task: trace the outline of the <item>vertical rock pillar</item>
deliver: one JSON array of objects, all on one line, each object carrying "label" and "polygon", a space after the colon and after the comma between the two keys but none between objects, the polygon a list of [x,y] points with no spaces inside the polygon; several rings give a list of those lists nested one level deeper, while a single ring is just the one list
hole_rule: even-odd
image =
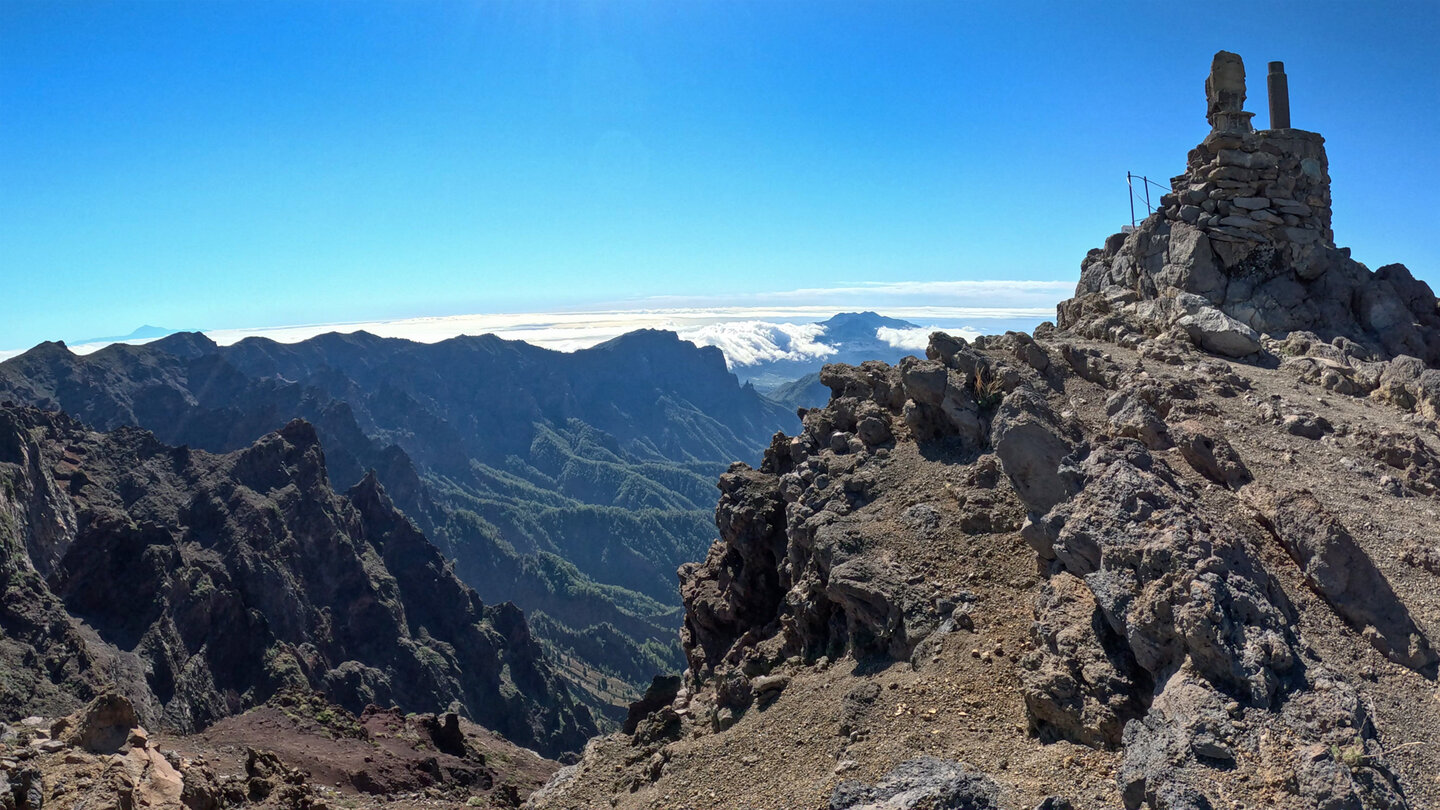
[{"label": "vertical rock pillar", "polygon": [[1270,129],[1285,129],[1290,128],[1290,112],[1288,94],[1288,82],[1283,63],[1279,61],[1271,61],[1269,65],[1267,84],[1269,104]]},{"label": "vertical rock pillar", "polygon": [[1244,63],[1239,55],[1225,51],[1219,51],[1214,56],[1210,73],[1205,82],[1207,102],[1207,120],[1215,132],[1245,132],[1254,131],[1249,121],[1253,114],[1243,110],[1246,94]]}]

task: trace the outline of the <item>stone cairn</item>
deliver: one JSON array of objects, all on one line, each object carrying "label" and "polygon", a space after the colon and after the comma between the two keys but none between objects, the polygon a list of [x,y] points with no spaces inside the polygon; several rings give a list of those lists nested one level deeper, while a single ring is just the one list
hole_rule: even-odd
[{"label": "stone cairn", "polygon": [[[1249,122],[1253,114],[1241,109],[1246,98],[1244,65],[1239,56],[1222,50],[1215,56],[1206,86],[1211,133],[1188,156],[1186,172],[1171,179],[1172,193],[1160,198],[1165,218],[1200,226],[1227,264],[1238,263],[1254,246],[1265,244],[1289,246],[1294,265],[1309,265],[1306,247],[1319,243],[1333,248],[1329,168],[1321,134],[1288,128],[1288,90],[1283,101],[1272,95],[1272,110],[1280,103],[1285,111],[1286,128],[1255,131]],[[1279,67],[1283,91],[1283,64],[1271,63]]]},{"label": "stone cairn", "polygon": [[1245,68],[1239,55],[1223,51],[1215,55],[1205,87],[1210,133],[1189,153],[1185,173],[1172,178],[1172,191],[1161,198],[1160,207],[1132,231],[1114,234],[1084,258],[1075,297],[1058,305],[1058,326],[1077,334],[1129,346],[1160,335],[1191,342],[1208,351],[1239,358],[1266,351],[1265,338],[1331,343],[1355,359],[1380,360],[1407,354],[1432,367],[1440,366],[1440,317],[1433,292],[1400,264],[1386,265],[1373,272],[1334,244],[1328,164],[1322,135],[1291,128],[1287,81],[1282,63],[1272,61],[1268,77],[1272,129],[1256,131],[1246,110]]}]

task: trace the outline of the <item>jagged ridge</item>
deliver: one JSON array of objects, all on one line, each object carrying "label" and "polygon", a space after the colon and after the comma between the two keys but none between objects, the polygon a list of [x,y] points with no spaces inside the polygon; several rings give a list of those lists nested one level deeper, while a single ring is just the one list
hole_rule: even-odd
[{"label": "jagged ridge", "polygon": [[[235,451],[295,417],[311,422],[325,445],[329,472],[343,489],[372,468],[398,505],[455,562],[458,575],[493,600],[513,600],[528,611],[548,614],[546,642],[579,656],[578,666],[603,669],[615,680],[644,683],[630,673],[681,661],[674,637],[679,605],[672,571],[681,563],[699,556],[711,538],[708,515],[714,477],[730,458],[753,456],[792,414],[738,385],[717,349],[699,349],[666,331],[629,334],[589,350],[565,354],[485,335],[421,344],[364,334],[329,334],[291,345],[255,338],[221,348],[202,335],[182,332],[143,346],[116,345],[82,357],[50,342],[0,365],[0,397],[67,411],[101,430],[129,424],[150,429],[163,441],[218,452]],[[574,635],[607,625],[625,636],[614,645],[575,644]]]},{"label": "jagged ridge", "polygon": [[8,683],[3,700],[11,713],[86,699],[111,680],[132,699],[145,722],[189,732],[255,705],[286,687],[316,688],[357,714],[369,703],[440,712],[453,704],[516,742],[551,754],[576,748],[596,727],[548,667],[519,610],[510,604],[486,605],[456,578],[441,554],[395,507],[372,474],[342,496],[331,490],[319,439],[310,424],[297,420],[243,450],[221,455],[163,445],[148,432],[128,427],[96,434],[65,415],[7,406],[0,409],[0,514],[4,514],[5,632],[10,659],[29,684]]}]

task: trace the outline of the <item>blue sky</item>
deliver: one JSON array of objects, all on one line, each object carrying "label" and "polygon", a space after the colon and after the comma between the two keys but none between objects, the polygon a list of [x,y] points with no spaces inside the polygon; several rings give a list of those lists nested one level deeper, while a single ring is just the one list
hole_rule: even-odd
[{"label": "blue sky", "polygon": [[886,2],[363,2],[4,2],[0,4],[0,349],[127,332],[143,323],[214,329],[644,303],[653,297],[722,303],[740,296],[842,285],[967,280],[1075,280],[1082,255],[1128,221],[1126,170],[1168,181],[1206,131],[1202,85],[1213,52],[1224,47],[1246,57],[1252,109],[1263,126],[1265,61],[1286,61],[1294,125],[1328,137],[1337,241],[1373,268],[1397,260],[1440,287],[1435,188],[1440,187],[1440,3],[1248,3],[1230,20],[1213,4]]}]

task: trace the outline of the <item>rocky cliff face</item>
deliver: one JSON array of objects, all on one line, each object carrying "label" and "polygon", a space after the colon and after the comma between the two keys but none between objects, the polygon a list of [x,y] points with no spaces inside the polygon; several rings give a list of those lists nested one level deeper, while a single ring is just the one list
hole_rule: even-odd
[{"label": "rocky cliff face", "polygon": [[454,706],[520,744],[553,753],[575,748],[596,728],[547,665],[519,610],[510,604],[486,605],[456,578],[446,560],[396,508],[372,475],[341,495],[332,490],[316,431],[297,420],[242,450],[222,455],[164,445],[147,432],[129,427],[98,434],[63,414],[0,406],[0,526],[6,582],[2,613],[7,674],[0,699],[9,714],[62,710],[111,683],[130,699],[147,725],[194,731],[260,703],[285,688],[318,689],[355,714],[371,703],[417,711],[441,711]]},{"label": "rocky cliff face", "polygon": [[[700,555],[708,541],[713,479],[732,458],[755,457],[776,428],[794,420],[794,414],[737,384],[718,350],[698,348],[667,332],[635,332],[586,351],[565,354],[487,336],[420,344],[362,334],[330,334],[292,345],[255,338],[221,348],[199,334],[176,334],[143,346],[116,345],[83,357],[50,342],[0,365],[0,398],[65,411],[98,429],[143,426],[164,442],[220,453],[239,450],[297,417],[310,422],[325,446],[328,475],[342,491],[372,469],[398,507],[455,562],[458,575],[492,601],[513,601],[529,612],[547,614],[534,627],[569,662],[564,670],[592,706],[609,710],[635,685],[682,660],[673,638],[680,608],[672,571]],[[619,685],[618,693],[599,689],[597,672]]]},{"label": "rocky cliff face", "polygon": [[583,760],[530,800],[532,806],[855,807],[1395,808],[1440,806],[1436,681],[1435,476],[1440,470],[1432,388],[1435,297],[1400,268],[1372,274],[1331,245],[1319,136],[1231,131],[1243,93],[1230,73],[1212,78],[1214,119],[1226,127],[1197,152],[1159,215],[1087,258],[1075,299],[1060,305],[1061,325],[968,342],[937,333],[923,359],[826,368],[829,406],[807,412],[799,436],[777,435],[758,470],[737,464],[722,478],[716,542],[703,562],[683,567],[685,679],[656,683],[633,719],[634,733],[592,741]]}]

